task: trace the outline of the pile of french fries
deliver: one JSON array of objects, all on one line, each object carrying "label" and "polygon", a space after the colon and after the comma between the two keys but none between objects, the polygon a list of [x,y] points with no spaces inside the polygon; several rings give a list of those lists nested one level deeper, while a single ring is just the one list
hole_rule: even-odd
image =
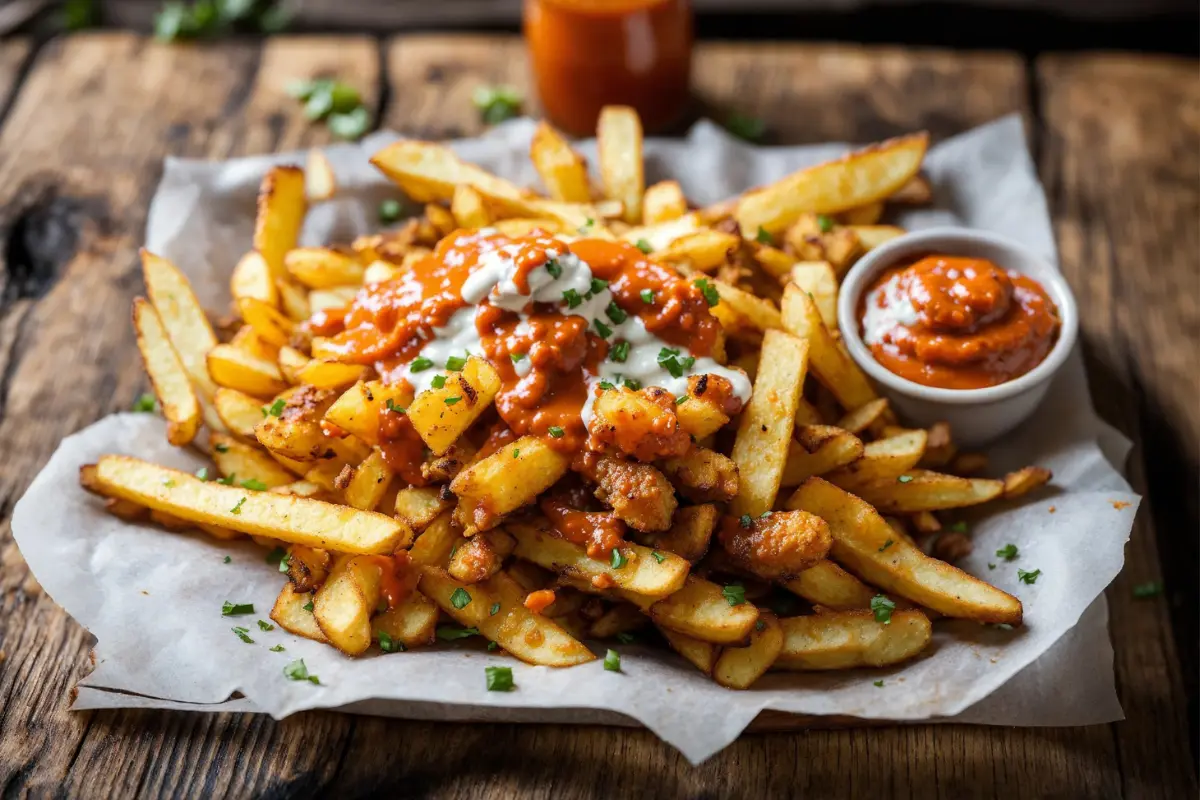
[{"label": "pile of french fries", "polygon": [[[269,548],[284,546],[287,577],[270,617],[286,630],[358,657],[378,643],[385,653],[426,646],[440,638],[478,637],[531,665],[570,666],[596,658],[582,640],[662,640],[724,687],[746,689],[768,670],[822,670],[893,665],[918,656],[931,640],[931,619],[940,616],[1019,626],[1020,600],[927,553],[959,554],[969,546],[954,510],[1020,495],[1050,479],[1047,471],[1031,467],[997,480],[972,476],[987,466],[982,455],[958,452],[947,426],[905,429],[842,347],[836,321],[839,279],[858,257],[903,230],[880,223],[888,204],[929,203],[931,190],[919,171],[928,140],[924,133],[898,138],[791,175],[712,207],[693,210],[674,180],[644,186],[641,125],[632,109],[606,108],[598,127],[600,187],[592,186],[584,159],[550,126],[539,126],[530,151],[546,192],[538,195],[465,162],[441,145],[403,140],[377,153],[371,161],[424,210],[421,215],[344,247],[297,247],[308,205],[335,196],[336,178],[319,151],[304,166],[275,167],[262,182],[252,249],[232,272],[237,321],[216,331],[178,268],[154,254],[142,252],[147,298],[134,301],[137,341],[173,445],[195,445],[203,427],[215,475],[193,475],[123,456],[107,456],[81,470],[81,481],[121,517],[228,540],[247,536]],[[478,454],[500,378],[484,358],[473,357],[438,387],[414,397],[407,385],[385,385],[370,367],[338,361],[303,325],[315,312],[346,305],[362,287],[399,276],[444,237],[459,228],[624,239],[684,274],[703,276],[716,288],[723,357],[753,379],[753,396],[736,419],[700,402],[676,406],[677,423],[694,441],[684,455],[646,463],[605,452],[584,478],[608,514],[628,525],[631,539],[599,557],[557,535],[536,501],[569,473],[572,460],[536,436],[524,436],[483,458]],[[381,415],[406,412],[427,448],[418,486],[393,473],[378,447]],[[647,390],[608,392],[594,412],[602,421],[637,412]],[[795,600],[790,617],[770,610],[780,596]],[[397,581],[406,582],[397,602],[385,602]],[[447,405],[449,393],[475,401]]]}]

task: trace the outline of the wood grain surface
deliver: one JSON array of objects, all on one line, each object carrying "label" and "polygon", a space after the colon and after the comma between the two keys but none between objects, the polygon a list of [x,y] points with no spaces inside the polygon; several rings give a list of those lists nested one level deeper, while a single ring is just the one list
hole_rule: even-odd
[{"label": "wood grain surface", "polygon": [[1131,585],[1165,576],[1184,623],[1197,586],[1183,559],[1195,564],[1198,298],[1196,283],[1200,103],[1193,62],[1090,55],[1046,58],[1032,66],[1013,55],[773,45],[706,44],[696,58],[697,109],[717,114],[733,108],[765,118],[774,141],[867,140],[925,126],[941,138],[1014,110],[1025,113],[1051,200],[1065,270],[1080,298],[1090,377],[1101,413],[1137,441],[1131,477],[1149,499],[1130,546],[1128,567],[1109,592],[1119,687],[1128,721],[1078,729],[1009,729],[960,726],[908,726],[750,734],[696,769],[647,731],[601,727],[427,723],[313,712],[276,722],[260,715],[117,711],[69,713],[72,686],[89,670],[90,637],[42,593],[21,559],[7,527],[12,507],[62,437],[128,404],[144,388],[125,309],[141,288],[135,256],[164,155],[219,158],[324,143],[326,130],[309,124],[282,88],[291,78],[335,75],[360,87],[382,124],[425,138],[472,134],[482,129],[468,97],[478,83],[529,84],[519,41],[510,37],[296,38],[171,48],[121,33],[54,39],[39,48],[29,69],[0,42],[0,114],[7,83],[21,84],[0,128],[0,579],[0,795],[239,797],[256,796],[602,797],[1195,797],[1184,679],[1195,675],[1194,628],[1173,632],[1167,600],[1132,601]]}]

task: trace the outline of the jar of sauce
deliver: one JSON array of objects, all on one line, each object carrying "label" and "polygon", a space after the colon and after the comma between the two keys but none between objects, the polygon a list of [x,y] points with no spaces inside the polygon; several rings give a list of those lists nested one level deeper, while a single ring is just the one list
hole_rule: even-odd
[{"label": "jar of sauce", "polygon": [[928,254],[882,271],[863,294],[858,314],[863,340],[879,363],[898,376],[926,386],[951,389],[978,389],[1005,383],[1027,373],[1043,361],[1056,343],[1061,325],[1057,308],[1039,282],[984,259]]},{"label": "jar of sauce", "polygon": [[687,106],[693,33],[690,0],[524,0],[524,32],[530,53],[535,82],[547,118],[562,130],[581,136],[593,134],[601,108],[606,105],[628,105],[636,109],[647,132],[664,129],[681,116]]}]

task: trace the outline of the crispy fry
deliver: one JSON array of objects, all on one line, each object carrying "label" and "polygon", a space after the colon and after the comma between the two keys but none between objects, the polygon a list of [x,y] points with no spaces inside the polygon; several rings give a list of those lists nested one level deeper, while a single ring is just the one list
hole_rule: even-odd
[{"label": "crispy fry", "polygon": [[[888,401],[884,398],[878,398],[848,412],[837,423],[837,427],[856,434],[868,429],[880,422],[885,417],[888,407]],[[933,443],[927,439],[926,446],[926,456]]]},{"label": "crispy fry", "polygon": [[597,152],[605,195],[610,198],[622,202],[624,206],[623,220],[631,224],[642,223],[642,198],[644,187],[642,148],[642,129],[639,117],[632,108],[621,106],[606,106],[601,110],[597,130]]},{"label": "crispy fry", "polygon": [[589,203],[591,196],[585,160],[571,148],[567,141],[550,125],[543,121],[538,124],[531,141],[530,157],[551,198],[562,202]]},{"label": "crispy fry", "polygon": [[447,569],[448,573],[457,580],[470,584],[482,582],[500,570],[506,557],[512,553],[517,541],[502,529],[497,528],[482,532],[465,540],[451,552]]},{"label": "crispy fry", "polygon": [[239,260],[232,273],[230,285],[231,293],[234,299],[251,298],[259,300],[273,306],[278,306],[280,299],[276,282],[263,256],[257,250],[250,250]]},{"label": "crispy fry", "polygon": [[261,339],[278,348],[287,345],[290,341],[294,325],[290,319],[270,305],[256,298],[243,298],[238,301],[238,307],[243,319]]},{"label": "crispy fry", "polygon": [[270,613],[270,618],[282,628],[290,633],[319,642],[327,643],[328,640],[318,625],[313,614],[313,597],[311,592],[296,590],[290,582],[285,583]]},{"label": "crispy fry", "polygon": [[447,565],[454,548],[464,542],[461,530],[454,525],[452,512],[444,512],[432,521],[417,537],[409,553],[411,562],[419,566],[432,566],[443,568]]},{"label": "crispy fry", "polygon": [[181,359],[173,347],[159,315],[147,300],[135,298],[133,317],[137,338],[137,343],[145,369],[168,425],[167,438],[175,446],[184,446],[193,440],[201,425],[201,407]]},{"label": "crispy fry", "polygon": [[812,372],[817,379],[832,392],[843,408],[854,409],[876,399],[876,395],[865,375],[837,344],[822,321],[814,302],[805,292],[795,285],[785,287],[781,308],[784,326],[790,333],[809,342],[809,357]]},{"label": "crispy fry", "polygon": [[1011,499],[1022,496],[1048,483],[1052,477],[1051,470],[1039,467],[1025,467],[1017,471],[1006,474],[1003,479],[1003,495],[1005,499]]},{"label": "crispy fry", "polygon": [[859,459],[865,450],[862,441],[840,427],[821,425],[807,425],[797,429],[797,438],[789,442],[787,460],[780,482],[781,487],[796,487],[809,477],[829,473]]},{"label": "crispy fry", "polygon": [[817,307],[823,322],[831,330],[837,330],[837,312],[838,280],[833,268],[828,261],[806,261],[797,263],[791,269],[789,277],[799,288],[808,293]]},{"label": "crispy fry", "polygon": [[305,192],[308,202],[317,202],[331,199],[336,192],[337,182],[332,166],[322,151],[316,148],[309,150],[306,158],[305,173]]},{"label": "crispy fry", "polygon": [[492,219],[479,193],[469,185],[463,184],[456,187],[451,202],[451,211],[459,227],[466,229],[476,229],[486,227],[492,223]]},{"label": "crispy fry", "polygon": [[204,399],[211,397],[215,389],[206,366],[206,353],[217,344],[217,340],[203,308],[199,304],[186,277],[169,261],[153,254],[143,248],[140,252],[143,274],[148,296],[174,349],[192,381]]},{"label": "crispy fry", "polygon": [[385,495],[392,480],[393,472],[386,463],[381,452],[375,449],[358,467],[352,479],[344,491],[344,498],[347,505],[365,511],[373,511]]},{"label": "crispy fry", "polygon": [[275,362],[259,357],[231,344],[214,346],[208,353],[207,358],[208,370],[217,385],[235,390],[259,398],[270,398],[289,388]]},{"label": "crispy fry", "polygon": [[922,456],[927,438],[926,431],[912,430],[866,444],[860,458],[844,467],[826,475],[827,480],[850,492],[855,492],[870,484],[888,481],[896,481],[898,477],[914,468]]},{"label": "crispy fry", "polygon": [[966,478],[915,469],[906,472],[901,478],[880,480],[857,488],[856,494],[874,505],[883,513],[909,513],[965,507],[983,503],[1001,496],[1004,490],[1004,483],[997,480]]},{"label": "crispy fry", "polygon": [[460,372],[453,372],[448,375],[442,388],[432,388],[418,395],[409,408],[407,414],[414,428],[434,454],[441,455],[490,407],[501,385],[499,374],[488,362],[481,358],[470,357]]},{"label": "crispy fry", "polygon": [[551,448],[538,437],[526,436],[506,446],[462,471],[450,485],[452,492],[460,498],[456,515],[468,533],[494,527],[503,516],[531,502],[566,473],[570,459]]},{"label": "crispy fry", "polygon": [[260,186],[254,236],[254,248],[262,255],[274,280],[285,279],[287,275],[284,265],[285,254],[295,248],[307,210],[304,170],[296,166],[277,166],[268,171]]},{"label": "crispy fry", "polygon": [[720,652],[712,672],[714,680],[720,685],[735,689],[747,689],[772,666],[782,649],[784,640],[783,630],[777,617],[771,611],[761,610],[749,644],[744,647],[727,647]]},{"label": "crispy fry", "polygon": [[823,560],[799,573],[794,579],[781,583],[785,588],[816,605],[832,610],[843,610],[866,609],[876,592],[831,560]]},{"label": "crispy fry", "polygon": [[813,670],[846,669],[864,666],[880,667],[903,662],[919,654],[931,640],[931,626],[927,617],[918,610],[894,611],[888,624],[877,622],[870,611],[851,611],[829,612],[781,620],[784,641],[774,664],[775,668],[789,670]]},{"label": "crispy fry", "polygon": [[706,674],[712,673],[720,648],[709,642],[703,641],[679,632],[660,626],[660,630],[670,646],[686,660],[695,666],[702,672]]},{"label": "crispy fry", "polygon": [[[680,590],[650,605],[648,612],[657,625],[701,640],[719,644],[744,644],[751,634],[759,612],[750,602],[740,602],[734,605],[722,588],[716,584],[690,574]],[[634,602],[645,602],[641,597]],[[626,593],[626,599],[635,599]]]},{"label": "crispy fry", "polygon": [[337,649],[349,655],[360,655],[369,648],[372,638],[370,619],[381,599],[382,567],[369,555],[338,559],[323,586],[315,592],[313,615],[321,631]]},{"label": "crispy fry", "polygon": [[397,493],[395,503],[395,514],[406,521],[414,531],[422,531],[440,515],[454,506],[453,497],[444,497],[440,489],[433,487],[405,487]]},{"label": "crispy fry", "polygon": [[375,639],[380,639],[380,632],[385,633],[395,642],[400,642],[404,647],[409,648],[433,644],[436,640],[436,627],[439,616],[438,606],[419,592],[414,591],[394,607],[377,614],[371,621],[372,632]]},{"label": "crispy fry", "polygon": [[292,475],[260,450],[228,436],[217,434],[212,434],[209,441],[213,459],[218,471],[226,478],[237,478],[238,482],[257,481],[263,484],[269,489],[291,484],[295,481]]},{"label": "crispy fry", "polygon": [[643,217],[645,225],[655,225],[678,219],[687,213],[687,201],[678,182],[671,180],[659,182],[647,188],[643,197]]}]

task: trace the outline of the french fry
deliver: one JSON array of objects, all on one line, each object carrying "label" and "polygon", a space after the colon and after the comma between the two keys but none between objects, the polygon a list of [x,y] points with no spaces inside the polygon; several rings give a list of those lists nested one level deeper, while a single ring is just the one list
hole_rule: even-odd
[{"label": "french fry", "polygon": [[895,481],[902,475],[915,467],[923,454],[927,437],[926,431],[917,429],[874,441],[864,445],[862,456],[846,466],[825,475],[825,479],[852,493],[856,493],[867,485],[888,481]]},{"label": "french fry", "polygon": [[[868,429],[880,422],[885,418],[888,407],[888,401],[884,398],[878,398],[848,412],[836,423],[836,427],[841,428],[851,433],[856,434]],[[926,455],[932,443],[927,437],[926,446]]]},{"label": "french fry", "polygon": [[263,256],[257,250],[251,250],[241,257],[233,271],[230,284],[231,293],[234,299],[251,298],[259,300],[274,307],[279,305],[279,294],[276,282]]},{"label": "french fry", "polygon": [[832,610],[844,610],[867,609],[876,592],[831,560],[822,560],[790,580],[782,583],[786,589],[816,605]]},{"label": "french fry", "polygon": [[756,517],[773,508],[786,462],[797,408],[806,374],[809,347],[807,343],[779,331],[768,331],[764,337],[759,369],[751,399],[742,414],[731,456],[739,470],[739,490],[730,507],[730,513],[736,516],[747,514]]},{"label": "french fry", "polygon": [[292,545],[289,549],[284,561],[288,576],[294,588],[300,592],[308,592],[314,590],[326,581],[334,559],[328,551],[299,545]]},{"label": "french fry", "polygon": [[260,450],[228,436],[217,434],[212,434],[209,441],[213,459],[218,471],[226,478],[235,477],[240,481],[257,481],[263,484],[269,489],[291,484],[295,481],[293,475]]},{"label": "french fry", "polygon": [[645,628],[649,623],[647,617],[633,605],[621,603],[612,607],[601,616],[591,623],[588,633],[588,638],[605,639],[613,638],[621,634],[631,633]]},{"label": "french fry", "polygon": [[336,192],[337,182],[332,166],[322,151],[316,148],[309,150],[306,158],[305,171],[305,192],[308,202],[317,202],[331,199]]},{"label": "french fry", "polygon": [[311,291],[309,295],[309,302],[312,313],[316,313],[323,310],[342,308],[352,300],[355,292],[354,287],[337,287],[332,289]]},{"label": "french fry", "polygon": [[385,494],[393,478],[393,473],[379,450],[374,450],[355,470],[355,474],[344,491],[344,500],[347,505],[365,511],[373,511],[379,504]]},{"label": "french fry", "polygon": [[137,297],[134,301],[133,318],[138,346],[145,369],[168,425],[167,434],[168,441],[177,446],[184,446],[195,438],[202,420],[201,406],[182,361],[172,345],[160,316],[150,302]]},{"label": "french fry", "polygon": [[966,507],[980,504],[1001,496],[1004,490],[1004,482],[996,480],[958,477],[918,469],[914,469],[895,479],[883,479],[857,488],[856,494],[874,505],[883,513],[912,513]]},{"label": "french fry", "polygon": [[379,444],[378,437],[381,415],[387,413],[400,413],[399,409],[406,409],[413,402],[413,391],[407,383],[386,385],[379,381],[360,382],[346,390],[326,411],[325,419],[342,430],[355,436],[372,446]]},{"label": "french fry", "polygon": [[469,185],[464,184],[456,187],[451,202],[451,211],[459,227],[466,229],[477,229],[486,227],[492,223],[492,219],[479,193]]},{"label": "french fry", "polygon": [[589,557],[585,548],[556,536],[546,523],[544,527],[522,522],[510,522],[506,528],[516,539],[515,555],[562,575],[616,587],[646,596],[663,596],[679,590],[683,585],[690,567],[687,561],[673,554],[660,552],[655,557],[650,549],[633,543],[627,543],[619,547],[619,555],[614,555],[611,561],[603,561]]},{"label": "french fry", "polygon": [[661,464],[663,471],[671,480],[678,492],[691,501],[701,503],[729,501],[737,495],[739,488],[739,467],[732,459],[709,449],[694,445],[682,456],[666,459]]},{"label": "french fry", "polygon": [[660,626],[660,631],[666,639],[669,645],[686,660],[699,669],[702,673],[711,674],[713,670],[720,648],[711,643]]},{"label": "french fry", "polygon": [[439,240],[453,231],[457,225],[452,213],[445,208],[435,203],[430,203],[425,206],[425,219],[432,225],[436,231],[436,235],[435,240]]},{"label": "french fry", "polygon": [[844,225],[874,225],[882,218],[884,211],[884,202],[876,202],[846,210],[838,215],[839,222]]},{"label": "french fry", "polygon": [[554,450],[538,437],[525,436],[461,471],[450,485],[452,492],[460,499],[456,515],[468,534],[494,527],[504,515],[532,502],[566,473],[569,465],[568,457]]},{"label": "french fry", "polygon": [[364,266],[351,255],[328,248],[306,247],[289,250],[284,259],[284,264],[289,275],[301,284],[311,289],[329,289],[346,286],[357,286],[363,282]]},{"label": "french fry", "polygon": [[312,315],[312,310],[309,302],[307,289],[294,282],[286,280],[276,281],[276,287],[279,294],[279,305],[293,323],[302,323],[308,320]]},{"label": "french fry", "polygon": [[218,344],[214,332],[187,279],[170,261],[153,254],[143,248],[140,252],[144,280],[150,301],[158,315],[170,341],[191,380],[205,400],[210,398],[215,389],[206,366],[206,353]]},{"label": "french fry", "polygon": [[789,501],[789,507],[801,508],[822,517],[829,525],[833,538],[832,557],[867,581],[887,591],[896,593],[920,605],[952,617],[972,619],[982,622],[1019,625],[1022,617],[1021,602],[1014,597],[950,565],[929,557],[908,542],[898,540],[891,528],[868,503],[819,478],[810,478]]},{"label": "french fry", "polygon": [[[448,615],[463,626],[476,628],[484,636],[517,658],[532,664],[561,667],[583,663],[596,659],[590,651],[549,618],[530,611],[523,606],[525,591],[502,571],[481,583],[469,586],[458,582],[443,570],[427,566],[423,571],[419,588]],[[458,591],[465,592],[471,600],[460,607],[451,600]],[[493,614],[490,609],[498,603],[500,608]]]},{"label": "french fry", "polygon": [[530,157],[551,199],[563,202],[590,203],[591,195],[585,161],[552,126],[543,121],[538,124],[531,141]]},{"label": "french fry", "polygon": [[414,531],[422,531],[445,511],[453,508],[454,502],[452,497],[444,497],[440,489],[435,487],[405,487],[397,493],[395,503],[395,515],[406,521]]},{"label": "french fry", "polygon": [[451,552],[447,571],[453,578],[468,584],[478,583],[492,576],[501,569],[504,559],[513,552],[517,541],[502,529],[496,528],[478,534],[467,539]]},{"label": "french fry", "polygon": [[338,560],[324,584],[315,592],[313,615],[322,632],[334,647],[349,655],[359,655],[368,649],[372,640],[371,617],[381,599],[382,568],[379,563],[367,555]]},{"label": "french fry", "polygon": [[307,462],[332,458],[339,454],[339,441],[327,435],[321,423],[325,413],[337,397],[335,392],[303,386],[290,392],[282,409],[271,408],[269,413],[264,414],[255,429],[256,441],[272,452],[298,461]]},{"label": "french fry", "polygon": [[435,455],[441,455],[490,407],[501,386],[500,376],[486,360],[471,356],[460,371],[449,373],[442,388],[432,388],[418,395],[408,409],[407,415],[416,431]]},{"label": "french fry", "polygon": [[255,248],[264,258],[273,280],[279,280],[287,277],[284,264],[285,254],[296,246],[307,209],[305,178],[304,171],[296,166],[278,166],[271,169],[264,177],[259,191],[253,243]]},{"label": "french fry", "polygon": [[1052,477],[1051,470],[1039,467],[1025,467],[1017,471],[1006,474],[1003,479],[1003,498],[1010,499],[1022,496],[1048,483]]},{"label": "french fry", "polygon": [[798,486],[809,477],[826,474],[855,461],[861,457],[864,451],[864,445],[857,437],[839,427],[822,425],[807,425],[797,429],[797,438],[789,443],[787,459],[779,485],[787,488]]},{"label": "french fry", "polygon": [[243,319],[259,337],[278,348],[286,346],[289,342],[295,325],[290,319],[270,305],[260,300],[252,298],[243,298],[238,301],[238,307]]},{"label": "french fry", "polygon": [[720,298],[720,304],[712,310],[726,306],[735,314],[740,322],[760,331],[783,328],[782,318],[774,303],[766,299],[759,297],[718,280],[713,280],[712,284],[716,288]]},{"label": "french fry", "polygon": [[771,668],[782,649],[784,640],[783,630],[777,617],[771,611],[761,610],[749,644],[743,647],[725,647],[716,659],[712,674],[717,683],[728,688],[746,689]]},{"label": "french fry", "polygon": [[336,360],[320,358],[313,358],[297,371],[297,377],[301,383],[321,389],[343,389],[365,378],[368,371],[365,366],[342,363]]},{"label": "french fry", "polygon": [[405,524],[388,517],[300,497],[249,491],[202,481],[187,473],[158,466],[129,456],[102,456],[95,466],[97,485],[106,496],[118,497],[195,522],[216,525],[251,535],[268,536],[282,541],[350,553],[391,553],[411,541],[412,532]]},{"label": "french fry", "polygon": [[663,248],[653,252],[653,259],[674,264],[681,264],[702,272],[710,272],[726,262],[731,252],[739,246],[741,240],[735,235],[711,229],[706,229],[682,236]]},{"label": "french fry", "polygon": [[780,621],[783,634],[783,644],[774,663],[775,669],[792,670],[818,670],[847,669],[866,666],[879,667],[900,663],[917,656],[931,641],[931,626],[927,617],[918,610],[894,611],[888,624],[877,622],[870,611],[839,611],[784,619]]},{"label": "french fry", "polygon": [[450,201],[457,186],[464,184],[487,190],[490,194],[520,198],[521,192],[516,186],[456,157],[450,149],[440,145],[413,140],[401,140],[381,150],[370,159],[371,163],[402,188],[411,197],[419,202],[435,200]]},{"label": "french fry", "polygon": [[624,220],[632,225],[642,222],[642,198],[644,187],[641,122],[635,110],[624,106],[605,106],[601,111],[597,127],[597,152],[605,195],[624,204]]},{"label": "french fry", "polygon": [[838,330],[837,316],[838,280],[832,266],[826,261],[797,262],[790,270],[790,280],[810,295],[817,307],[823,322],[831,330]]},{"label": "french fry", "polygon": [[454,525],[452,512],[445,512],[433,520],[416,538],[409,553],[412,563],[421,566],[429,566],[445,568],[455,547],[464,542],[461,530]]},{"label": "french fry", "polygon": [[737,205],[735,215],[745,239],[753,239],[760,228],[772,233],[779,233],[804,212],[833,214],[882,200],[893,194],[917,174],[928,144],[928,134],[920,133],[890,140],[849,154],[843,158],[793,173],[777,182],[743,195]]},{"label": "french fry", "polygon": [[273,397],[288,388],[276,363],[252,354],[246,350],[231,344],[216,345],[208,352],[207,359],[208,371],[217,385],[238,391],[257,398],[268,398]]},{"label": "french fry", "polygon": [[313,597],[311,592],[296,590],[290,582],[284,584],[270,613],[270,618],[283,629],[290,633],[319,642],[327,643],[328,640],[318,625],[313,614]]},{"label": "french fry", "polygon": [[436,604],[416,590],[395,606],[374,616],[371,621],[372,632],[375,639],[380,639],[381,632],[408,648],[433,644],[436,640],[436,627],[440,612]]},{"label": "french fry", "polygon": [[678,427],[698,441],[715,433],[727,424],[730,418],[717,403],[707,398],[707,388],[704,389],[704,394],[697,395],[696,392],[701,390],[703,378],[699,381],[693,382],[686,400],[676,404],[675,411]]},{"label": "french fry", "polygon": [[796,285],[785,286],[781,307],[783,325],[789,332],[809,342],[809,359],[812,372],[817,379],[832,392],[844,409],[857,408],[878,398],[865,375],[837,344],[823,323],[815,304],[807,294]]},{"label": "french fry", "polygon": [[904,234],[905,230],[901,227],[889,225],[848,225],[849,230],[855,235],[865,251],[869,251],[878,247],[888,241]]},{"label": "french fry", "polygon": [[[758,617],[758,610],[750,602],[741,602],[733,606],[719,585],[690,574],[680,590],[649,605],[648,612],[652,620],[661,627],[712,643],[739,645],[748,641]],[[643,604],[647,599],[623,593],[624,598]]]},{"label": "french fry", "polygon": [[677,219],[687,214],[687,201],[678,182],[671,180],[658,182],[647,188],[643,196],[643,220],[646,225],[656,225]]},{"label": "french fry", "polygon": [[700,561],[708,551],[710,543],[719,515],[717,507],[711,504],[680,507],[676,512],[671,527],[667,531],[655,533],[640,533],[635,536],[640,543],[655,550],[671,552],[694,564]]}]

